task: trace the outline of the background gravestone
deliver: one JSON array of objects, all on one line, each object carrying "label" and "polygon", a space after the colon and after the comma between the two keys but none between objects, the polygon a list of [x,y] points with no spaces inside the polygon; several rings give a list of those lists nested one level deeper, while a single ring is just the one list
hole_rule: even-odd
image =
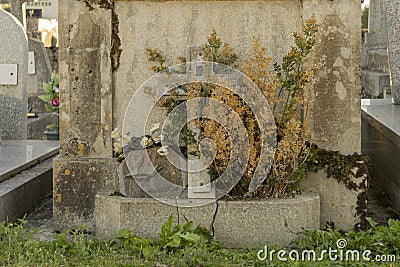
[{"label": "background gravestone", "polygon": [[[33,96],[37,96],[43,94],[43,82],[49,82],[51,78],[52,69],[48,55],[43,43],[39,40],[34,38],[29,37],[28,40],[29,47],[29,51],[34,53],[34,59],[33,66],[34,64],[33,72],[29,73],[28,84],[28,95],[29,97]],[[32,62],[28,62],[29,64]]]},{"label": "background gravestone", "polygon": [[10,13],[14,15],[21,23],[23,19],[23,14],[22,5],[25,0],[0,0],[0,4],[11,4]]},{"label": "background gravestone", "polygon": [[20,22],[12,15],[0,9],[0,42],[1,46],[0,53],[0,129],[3,139],[26,139],[27,135],[27,129],[26,125],[27,121],[26,115],[27,111],[27,73],[28,47],[27,36]]},{"label": "background gravestone", "polygon": [[396,104],[400,104],[400,19],[399,15],[400,9],[400,0],[386,0],[385,2],[387,22],[388,26],[388,43],[389,57],[390,67],[392,79],[392,92],[395,105]]},{"label": "background gravestone", "polygon": [[28,84],[27,88],[28,96],[28,102],[31,112],[35,113],[37,117],[28,119],[27,132],[27,139],[42,139],[45,130],[47,125],[57,123],[57,117],[45,111],[45,102],[39,99],[38,96],[44,94],[43,86],[43,82],[49,82],[52,74],[52,67],[45,46],[40,40],[31,37],[31,33],[28,32],[28,40],[30,57],[28,55]]},{"label": "background gravestone", "polygon": [[39,40],[34,38],[29,37],[28,40],[29,48],[29,52],[33,52],[33,61],[30,57],[28,64],[32,66],[28,76],[28,98],[29,104],[33,106],[33,111],[40,111],[44,112],[44,102],[36,97],[44,93],[43,88],[43,82],[49,82],[51,78],[52,69],[48,55],[43,43]]},{"label": "background gravestone", "polygon": [[384,0],[371,0],[370,2],[368,31],[365,43],[363,44],[362,63],[362,85],[364,89],[364,93],[366,97],[385,97],[385,93],[390,90],[390,79],[387,46],[387,37],[388,31],[385,10]]}]

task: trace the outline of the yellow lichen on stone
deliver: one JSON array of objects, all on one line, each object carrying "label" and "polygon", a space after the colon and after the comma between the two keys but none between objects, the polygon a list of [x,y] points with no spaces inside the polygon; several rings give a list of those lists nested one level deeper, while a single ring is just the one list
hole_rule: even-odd
[{"label": "yellow lichen on stone", "polygon": [[79,144],[78,147],[78,154],[79,156],[83,156],[84,155],[84,151],[85,145],[83,144]]}]

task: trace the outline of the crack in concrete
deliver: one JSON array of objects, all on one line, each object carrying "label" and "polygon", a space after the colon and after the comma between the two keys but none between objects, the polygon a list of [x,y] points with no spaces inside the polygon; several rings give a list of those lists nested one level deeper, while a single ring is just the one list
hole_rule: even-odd
[{"label": "crack in concrete", "polygon": [[216,203],[216,207],[213,217],[210,227],[211,233],[212,231],[212,236],[215,237],[215,232],[214,225],[218,211],[219,205],[218,201],[214,202]]}]

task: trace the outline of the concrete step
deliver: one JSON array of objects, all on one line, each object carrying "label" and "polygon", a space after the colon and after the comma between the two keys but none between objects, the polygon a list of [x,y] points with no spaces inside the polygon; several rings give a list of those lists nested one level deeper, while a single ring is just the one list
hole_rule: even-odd
[{"label": "concrete step", "polygon": [[12,221],[23,216],[28,212],[33,209],[38,202],[47,194],[51,192],[52,188],[52,162],[54,157],[58,155],[59,147],[59,141],[27,140],[2,140],[0,146],[0,221]]},{"label": "concrete step", "polygon": [[364,90],[364,94],[369,97],[374,98],[384,98],[388,90],[390,93],[390,75],[387,73],[376,71],[364,69],[362,69],[361,72],[361,80],[362,86]]},{"label": "concrete step", "polygon": [[52,162],[54,157],[50,157],[37,165],[22,172],[7,180],[0,183],[0,221],[13,221],[18,218],[22,218],[25,214],[33,209],[37,203],[42,200],[44,196],[52,191]]},{"label": "concrete step", "polygon": [[380,49],[376,50],[369,50],[367,53],[367,65],[369,70],[375,71],[379,71],[385,73],[389,73],[389,69],[388,54],[387,49]]},{"label": "concrete step", "polygon": [[59,148],[59,141],[29,140],[2,140],[0,143],[0,182],[4,181],[8,179],[25,170],[26,170],[51,157],[58,154]]}]

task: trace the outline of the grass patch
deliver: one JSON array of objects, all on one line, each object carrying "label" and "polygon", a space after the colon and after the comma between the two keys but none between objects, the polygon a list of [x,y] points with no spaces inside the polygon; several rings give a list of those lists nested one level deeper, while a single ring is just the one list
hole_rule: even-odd
[{"label": "grass patch", "polygon": [[[84,235],[82,229],[55,235],[55,240],[45,242],[37,239],[33,236],[36,230],[24,230],[24,220],[9,224],[0,223],[0,266],[157,266],[161,267],[168,266],[400,266],[396,263],[381,263],[361,260],[360,262],[332,261],[327,257],[322,261],[312,262],[308,261],[300,262],[290,260],[283,262],[278,260],[277,251],[284,248],[277,245],[268,247],[269,252],[275,250],[274,259],[263,261],[258,259],[257,254],[262,248],[236,250],[222,247],[204,228],[198,227],[194,228],[191,222],[181,225],[173,225],[173,216],[161,228],[159,242],[136,236],[131,231],[121,230],[117,238],[109,241],[98,240],[89,235]],[[331,247],[335,249],[337,240],[345,238],[348,243],[347,249],[371,250],[370,259],[372,260],[375,255],[397,255],[400,251],[400,221],[391,220],[387,227],[377,225],[370,219],[371,229],[364,231],[343,233],[330,229],[326,231],[318,230],[307,230],[302,233],[291,248],[285,248],[288,252],[295,249],[301,254],[303,250],[315,250],[318,256],[322,250]]]}]

